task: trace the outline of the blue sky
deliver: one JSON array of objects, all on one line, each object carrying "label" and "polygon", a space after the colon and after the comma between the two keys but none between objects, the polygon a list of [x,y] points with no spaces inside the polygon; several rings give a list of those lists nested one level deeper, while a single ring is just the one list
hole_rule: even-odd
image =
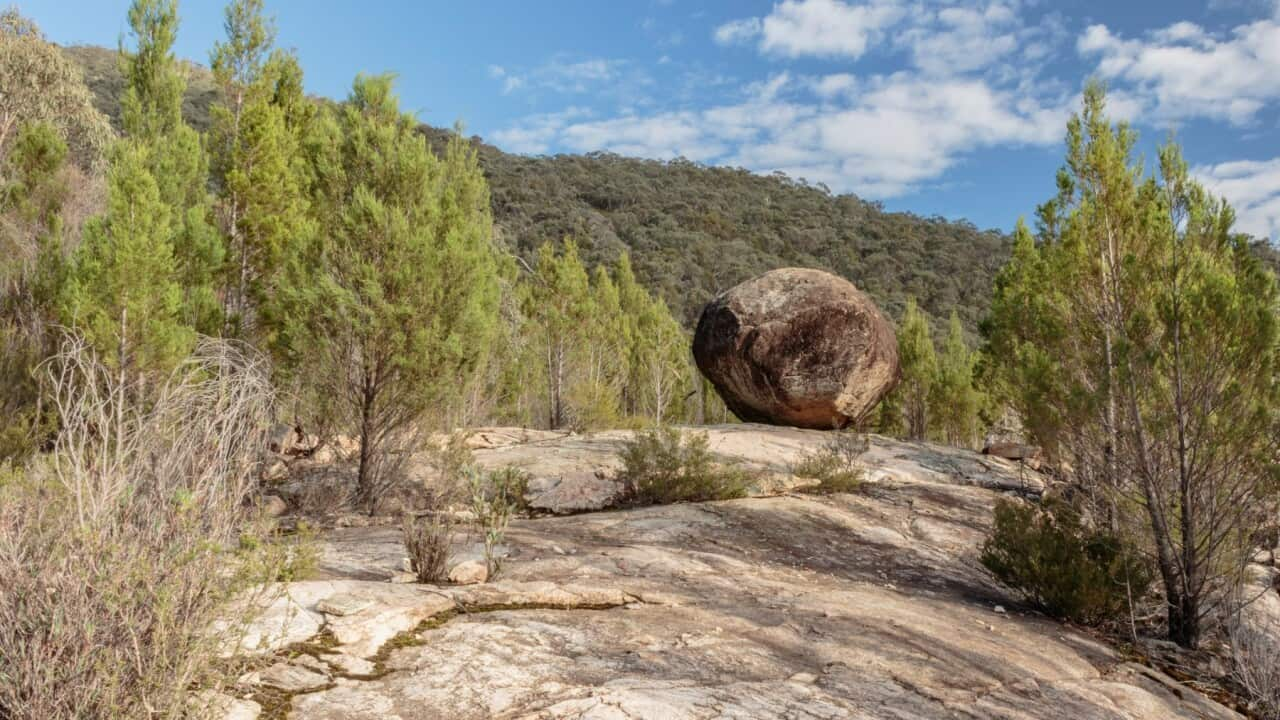
[{"label": "blue sky", "polygon": [[[297,49],[312,93],[342,98],[356,72],[397,71],[404,106],[434,125],[458,122],[505,150],[528,153],[609,151],[654,158],[683,157],[763,172],[780,171],[885,203],[886,208],[969,220],[979,226],[1007,229],[1053,192],[1053,173],[1061,163],[1064,125],[1088,76],[1102,77],[1110,86],[1113,116],[1131,121],[1141,132],[1143,154],[1153,159],[1155,144],[1175,131],[1196,174],[1237,206],[1240,228],[1261,236],[1280,237],[1280,0],[1210,0],[1206,3],[1012,0],[936,2],[917,0],[813,0],[693,2],[689,0],[529,0],[456,2],[268,0],[282,46]],[[126,0],[29,0],[19,5],[55,42],[115,45],[125,29]],[[207,64],[209,47],[221,36],[222,2],[184,0],[178,54]]]}]

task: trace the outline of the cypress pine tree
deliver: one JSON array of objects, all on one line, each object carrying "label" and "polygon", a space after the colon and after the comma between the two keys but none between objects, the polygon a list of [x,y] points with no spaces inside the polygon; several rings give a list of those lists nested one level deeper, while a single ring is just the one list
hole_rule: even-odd
[{"label": "cypress pine tree", "polygon": [[394,461],[404,453],[429,410],[447,408],[473,378],[495,335],[499,300],[499,268],[492,240],[487,191],[475,154],[457,143],[442,161],[429,150],[412,116],[401,113],[390,76],[359,76],[337,118],[323,120],[314,150],[318,213],[330,220],[322,251],[313,256],[319,267],[316,285],[297,288],[295,306],[305,310],[294,331],[304,338],[307,376],[360,431],[361,444],[357,483],[358,501],[371,510],[386,483],[394,480]]},{"label": "cypress pine tree", "polygon": [[898,396],[904,414],[907,437],[913,440],[927,440],[930,419],[929,414],[929,397],[937,377],[938,367],[936,355],[926,316],[918,307],[913,297],[908,299],[906,308],[898,334],[899,356],[901,371],[901,380],[894,394]]},{"label": "cypress pine tree", "polygon": [[938,361],[937,379],[933,388],[930,404],[937,434],[948,444],[962,446],[970,445],[974,442],[978,429],[978,413],[980,405],[980,395],[974,386],[974,374],[975,354],[969,350],[964,340],[962,327],[958,315],[953,311],[950,318],[948,334]]},{"label": "cypress pine tree", "polygon": [[276,33],[272,24],[262,16],[262,0],[236,0],[225,9],[226,41],[216,45],[211,55],[214,78],[222,89],[222,101],[211,108],[213,126],[211,148],[213,174],[220,187],[219,209],[229,249],[223,306],[229,329],[258,337],[279,357],[287,311],[276,302],[291,259],[299,250],[302,239],[310,233],[302,167],[298,164],[300,131],[290,125],[290,114],[294,112],[295,87],[300,91],[301,78],[295,73],[296,63],[291,56],[270,50]]},{"label": "cypress pine tree", "polygon": [[136,387],[169,370],[190,351],[195,335],[181,319],[182,296],[171,243],[171,212],[148,168],[147,151],[133,143],[123,142],[115,148],[108,173],[108,197],[106,214],[87,225],[82,246],[77,250],[69,277],[61,297],[60,308],[64,323],[79,330],[106,362]]},{"label": "cypress pine tree", "polygon": [[567,237],[559,254],[549,242],[539,248],[534,275],[526,293],[526,312],[536,329],[546,378],[547,412],[548,427],[555,430],[565,426],[570,420],[569,396],[575,373],[584,362],[586,348],[582,340],[586,339],[594,313],[589,278],[579,256],[576,243]]},{"label": "cypress pine tree", "polygon": [[198,331],[213,335],[221,330],[221,309],[216,292],[226,250],[211,221],[211,206],[207,189],[208,163],[199,134],[182,120],[182,101],[187,82],[172,50],[178,25],[176,0],[134,0],[127,15],[136,45],[132,51],[121,46],[121,65],[126,87],[121,102],[121,114],[125,137],[148,150],[143,155],[169,214],[168,229],[182,295],[181,319]]}]

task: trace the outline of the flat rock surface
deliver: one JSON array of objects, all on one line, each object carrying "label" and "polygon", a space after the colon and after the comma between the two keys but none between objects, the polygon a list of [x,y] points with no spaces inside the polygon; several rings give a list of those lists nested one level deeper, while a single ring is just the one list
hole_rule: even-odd
[{"label": "flat rock surface", "polygon": [[[473,431],[474,459],[484,468],[519,467],[530,475],[528,502],[536,510],[560,514],[596,510],[614,506],[622,500],[624,486],[616,478],[623,465],[618,457],[626,442],[634,437],[634,431],[612,431],[587,434],[548,433],[505,428],[490,428]],[[1039,490],[1044,486],[1040,476],[1015,462],[938,445],[906,443],[871,434],[869,451],[864,457],[870,481],[899,476],[919,476],[996,488]],[[831,432],[745,423],[702,427],[691,431],[707,433],[710,448],[721,460],[736,462],[755,472],[758,479],[750,494],[770,495],[790,489],[797,483],[789,471],[804,454],[818,449],[830,438]],[[429,464],[424,460],[413,465],[421,479],[429,480]]]},{"label": "flat rock surface", "polygon": [[[344,528],[327,535],[321,566],[327,578],[288,586],[290,607],[299,608],[304,630],[259,628],[257,637],[297,636],[314,627],[337,636],[324,651],[373,661],[376,671],[354,675],[335,672],[331,686],[290,697],[288,717],[300,720],[425,720],[437,718],[639,718],[1080,719],[1238,718],[1234,713],[1147,667],[1128,663],[1101,641],[1030,611],[994,582],[976,560],[995,498],[1023,482],[1015,466],[961,451],[877,441],[868,457],[871,479],[858,493],[820,497],[789,495],[518,520],[508,532],[502,576],[495,582],[461,588],[390,584],[404,556],[394,527]],[[754,461],[774,463],[798,442],[792,431],[773,428],[766,444],[758,437],[733,450]],[[315,608],[330,596],[341,596],[328,606],[351,614],[327,614]],[[718,438],[726,445],[751,436],[728,432]]]}]

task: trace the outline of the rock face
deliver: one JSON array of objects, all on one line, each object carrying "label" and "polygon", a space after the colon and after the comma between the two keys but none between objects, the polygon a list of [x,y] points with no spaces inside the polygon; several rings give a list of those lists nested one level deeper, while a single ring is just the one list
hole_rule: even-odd
[{"label": "rock face", "polygon": [[[484,585],[460,587],[388,584],[403,556],[398,527],[341,528],[326,535],[318,580],[289,584],[248,635],[267,653],[308,637],[328,637],[315,658],[331,668],[329,684],[289,695],[289,720],[400,720],[514,718],[533,720],[769,718],[879,720],[1086,720],[1240,720],[1240,716],[1154,669],[1137,664],[1093,636],[1033,612],[992,579],[976,559],[996,500],[1007,492],[1033,488],[1036,476],[998,458],[928,445],[878,441],[867,454],[867,483],[857,494],[767,497],[516,520],[508,530],[502,576]],[[750,426],[714,436],[714,451],[758,464],[820,446],[828,436],[816,431]],[[315,662],[300,655],[287,662],[314,671]],[[559,445],[535,442],[547,456]]]},{"label": "rock face", "polygon": [[849,282],[820,270],[789,268],[771,271],[728,290],[707,305],[699,320],[692,349],[699,369],[713,384],[732,412],[744,421],[826,430],[847,426],[867,413],[899,380],[899,368],[895,330],[871,300]]}]

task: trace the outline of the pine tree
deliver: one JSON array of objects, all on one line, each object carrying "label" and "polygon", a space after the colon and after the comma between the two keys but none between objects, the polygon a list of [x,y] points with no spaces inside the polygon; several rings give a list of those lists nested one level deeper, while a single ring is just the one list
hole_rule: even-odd
[{"label": "pine tree", "polygon": [[964,340],[963,329],[957,314],[953,311],[950,318],[948,334],[938,361],[937,379],[930,399],[931,415],[938,434],[948,444],[960,446],[972,445],[978,431],[978,414],[981,402],[980,394],[974,386],[975,353],[970,351]]},{"label": "pine tree", "polygon": [[1124,123],[1113,127],[1106,115],[1104,89],[1093,83],[1085,91],[1083,111],[1068,123],[1067,163],[1059,175],[1059,194],[1040,209],[1040,246],[1032,246],[1022,231],[1012,260],[999,277],[991,318],[985,325],[993,365],[1019,407],[1048,406],[1030,426],[1038,439],[1070,464],[1081,487],[1099,502],[1095,510],[1123,532],[1146,534],[1164,590],[1169,638],[1183,645],[1196,647],[1210,619],[1232,615],[1236,573],[1251,553],[1250,532],[1277,511],[1273,461],[1279,450],[1280,389],[1275,382],[1279,336],[1276,281],[1250,253],[1244,238],[1231,233],[1232,210],[1192,181],[1176,144],[1160,148],[1158,174],[1150,177],[1132,155],[1136,137]]},{"label": "pine tree", "polygon": [[148,169],[147,151],[132,143],[122,143],[115,149],[108,173],[108,197],[106,214],[88,224],[83,245],[78,249],[59,305],[64,322],[82,333],[108,365],[116,369],[130,384],[140,388],[150,379],[171,369],[191,348],[195,335],[181,319],[182,297],[171,244],[170,211]]},{"label": "pine tree", "polygon": [[301,131],[290,124],[300,78],[295,73],[296,63],[291,56],[270,50],[276,33],[272,24],[262,16],[263,0],[236,0],[225,9],[226,41],[216,45],[211,55],[213,75],[222,90],[222,101],[211,108],[213,174],[220,187],[219,212],[229,249],[223,307],[229,329],[259,337],[281,357],[281,327],[287,310],[273,306],[289,264],[309,229],[302,165],[297,164]]},{"label": "pine tree", "polygon": [[357,483],[358,501],[371,510],[385,484],[394,480],[394,462],[403,455],[429,409],[447,408],[472,380],[496,333],[499,298],[499,274],[486,187],[475,153],[458,141],[441,161],[429,150],[412,116],[401,113],[390,76],[359,76],[337,117],[322,120],[311,152],[315,162],[316,210],[329,232],[314,259],[320,265],[315,285],[296,288],[295,306],[302,310],[295,329],[304,339],[305,374],[360,431],[361,444]]},{"label": "pine tree", "polygon": [[173,51],[178,25],[176,0],[134,0],[127,15],[136,46],[131,51],[121,46],[121,66],[126,86],[121,102],[121,117],[126,139],[145,148],[148,170],[158,187],[162,201],[169,209],[169,230],[182,296],[182,320],[197,330],[211,335],[221,331],[221,305],[216,294],[225,254],[224,244],[212,224],[210,200],[207,189],[208,161],[199,134],[182,120],[182,100],[187,83]]},{"label": "pine tree", "polygon": [[928,320],[913,298],[908,298],[906,308],[898,334],[899,358],[901,370],[901,380],[894,393],[903,408],[907,437],[916,441],[927,439],[931,420],[929,399],[938,374],[937,358],[930,332]]},{"label": "pine tree", "polygon": [[589,278],[579,256],[576,243],[567,237],[559,254],[549,242],[539,248],[534,276],[528,286],[526,296],[526,313],[537,330],[545,374],[548,428],[555,429],[565,427],[571,419],[568,401],[575,374],[586,361],[585,339],[589,337],[594,314]]}]

